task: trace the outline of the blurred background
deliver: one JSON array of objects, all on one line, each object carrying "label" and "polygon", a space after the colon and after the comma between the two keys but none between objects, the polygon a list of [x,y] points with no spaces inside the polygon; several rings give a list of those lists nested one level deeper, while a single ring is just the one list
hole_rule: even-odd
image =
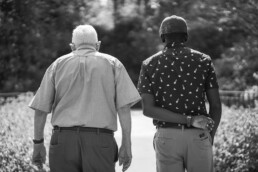
[{"label": "blurred background", "polygon": [[[31,163],[33,128],[33,112],[27,106],[33,95],[31,92],[35,92],[38,88],[45,71],[54,60],[63,55],[71,52],[69,45],[71,41],[72,31],[79,24],[90,24],[95,27],[102,42],[100,51],[117,57],[125,66],[135,85],[137,84],[141,63],[145,59],[163,48],[158,32],[161,22],[164,18],[175,14],[184,17],[187,21],[189,29],[189,40],[186,45],[210,55],[214,63],[220,87],[221,98],[224,104],[222,118],[214,143],[214,162],[216,172],[258,172],[258,122],[257,118],[258,104],[258,0],[121,0],[10,0],[0,0],[0,146],[0,172],[36,171]],[[134,158],[132,166],[128,172],[155,171],[155,162],[154,151],[152,147],[152,140],[155,129],[152,125],[151,120],[143,116],[141,109],[132,109],[133,129],[132,135]],[[46,146],[48,147],[52,127],[48,121],[46,128]],[[120,143],[121,135],[119,130],[116,138]]]},{"label": "blurred background", "polygon": [[175,14],[184,17],[188,22],[190,38],[187,45],[197,50],[204,52],[211,56],[215,65],[221,90],[246,90],[257,84],[258,74],[258,2],[254,0],[183,0],[81,0],[21,0],[0,0],[0,92],[17,92],[36,91],[47,67],[57,58],[71,51],[69,45],[71,41],[72,30],[79,24],[90,24],[94,26],[99,34],[99,38],[102,42],[101,51],[112,55],[118,58],[125,66],[134,83],[137,83],[141,62],[163,47],[158,34],[158,30],[161,22],[165,17]]}]

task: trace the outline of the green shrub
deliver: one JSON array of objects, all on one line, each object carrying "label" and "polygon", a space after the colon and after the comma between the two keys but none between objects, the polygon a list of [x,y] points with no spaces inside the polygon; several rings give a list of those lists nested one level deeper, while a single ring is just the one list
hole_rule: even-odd
[{"label": "green shrub", "polygon": [[222,120],[215,138],[214,148],[214,155],[216,171],[221,172],[258,172],[258,128],[257,113],[257,109],[244,109],[242,108],[238,109],[232,108],[228,108],[224,107],[223,112]]},{"label": "green shrub", "polygon": [[[253,172],[258,171],[258,122],[255,115],[256,115],[257,109],[247,109],[239,108],[241,109],[223,107],[223,113],[222,120],[215,138],[214,149],[215,168],[217,172]],[[0,105],[0,172],[24,172],[37,171],[36,167],[31,164],[31,160],[33,144],[32,142],[33,134],[33,111],[28,108],[28,104],[32,97],[32,94],[28,93],[15,98],[7,99],[4,104]],[[45,145],[48,150],[52,127],[48,117],[45,129]],[[46,171],[49,171],[48,164],[48,155],[47,158],[47,163],[45,166]],[[2,104],[4,100],[0,100]]]},{"label": "green shrub", "polygon": [[[38,171],[36,167],[31,164],[32,149],[33,145],[32,141],[33,135],[33,111],[28,108],[28,104],[32,97],[32,93],[28,93],[19,96],[18,98],[10,98],[6,99],[4,104],[0,105],[0,119],[1,117],[0,124],[0,171],[3,172],[33,172]],[[47,129],[48,135],[51,135]]]}]

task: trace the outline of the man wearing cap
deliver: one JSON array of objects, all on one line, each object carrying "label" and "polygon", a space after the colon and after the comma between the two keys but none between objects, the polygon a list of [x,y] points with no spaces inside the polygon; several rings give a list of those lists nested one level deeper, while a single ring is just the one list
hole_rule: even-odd
[{"label": "man wearing cap", "polygon": [[[47,69],[37,92],[29,106],[35,110],[34,125],[34,148],[32,162],[40,165],[45,162],[46,152],[44,144],[44,128],[46,121],[47,114],[52,112],[51,124],[53,125],[53,131],[50,143],[49,154],[49,163],[51,172],[87,172],[91,171],[98,172],[115,172],[115,163],[119,158],[119,164],[123,166],[123,171],[127,170],[130,165],[132,157],[131,148],[131,126],[130,107],[140,100],[140,96],[132,82],[124,66],[119,60],[112,56],[98,52],[100,44],[95,29],[89,25],[80,25],[73,30],[72,41],[72,52],[57,59]],[[122,141],[119,154],[113,132],[117,130],[117,112],[119,117],[122,130]]]},{"label": "man wearing cap", "polygon": [[[184,45],[188,38],[186,21],[181,17],[173,15],[164,19],[160,27],[160,36],[165,45],[163,50],[143,61],[138,85],[138,89],[142,97],[143,113],[148,117],[153,118],[153,122],[157,129],[154,139],[154,146],[156,153],[156,164],[158,172],[166,172],[170,171],[183,172],[186,170],[189,172],[213,172],[213,163],[212,146],[215,133],[220,121],[221,115],[221,106],[218,89],[218,85],[211,59],[208,55],[189,48]],[[205,105],[205,96],[207,96],[209,107],[209,112],[208,114]]]}]

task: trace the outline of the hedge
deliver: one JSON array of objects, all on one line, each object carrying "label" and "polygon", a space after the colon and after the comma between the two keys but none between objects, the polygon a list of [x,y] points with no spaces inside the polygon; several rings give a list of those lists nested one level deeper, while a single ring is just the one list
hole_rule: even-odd
[{"label": "hedge", "polygon": [[[216,172],[258,172],[258,130],[257,109],[249,109],[232,107],[230,108],[223,106],[223,113],[220,125],[216,134],[214,145],[214,160]],[[3,100],[0,99],[0,156],[0,172],[17,172],[24,171],[28,172],[33,171],[37,171],[37,168],[31,164],[32,147],[33,145],[32,141],[33,135],[33,111],[28,108],[27,106],[32,97],[32,93],[27,93],[14,98]],[[49,117],[45,128],[46,142],[46,147],[48,147],[51,133],[50,121]],[[45,165],[45,171],[49,171],[48,164]]]}]

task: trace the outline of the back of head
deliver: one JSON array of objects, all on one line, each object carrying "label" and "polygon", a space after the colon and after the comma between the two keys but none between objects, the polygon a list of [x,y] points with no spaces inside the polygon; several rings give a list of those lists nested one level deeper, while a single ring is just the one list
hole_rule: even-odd
[{"label": "back of head", "polygon": [[175,39],[175,41],[179,41],[181,38],[183,42],[187,40],[188,33],[187,29],[187,25],[185,19],[181,17],[175,15],[171,15],[173,16],[167,17],[162,21],[159,31],[159,34],[163,41],[164,42],[165,40],[163,39]]},{"label": "back of head", "polygon": [[96,30],[90,25],[79,25],[73,30],[72,39],[72,43],[77,47],[84,44],[96,45],[98,42],[98,38]]},{"label": "back of head", "polygon": [[177,42],[182,43],[187,41],[188,37],[189,36],[185,33],[179,32],[177,33],[173,33],[163,34],[161,37],[162,41],[168,43],[173,42]]}]

